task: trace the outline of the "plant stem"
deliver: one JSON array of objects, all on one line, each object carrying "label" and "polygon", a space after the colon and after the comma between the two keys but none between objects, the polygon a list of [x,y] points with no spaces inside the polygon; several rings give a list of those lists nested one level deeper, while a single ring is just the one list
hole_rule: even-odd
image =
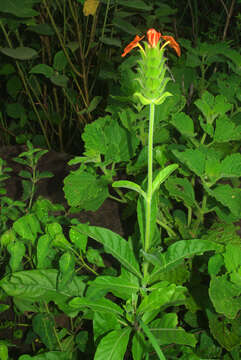
[{"label": "plant stem", "polygon": [[[153,134],[154,124],[155,108],[155,104],[151,103],[150,105],[149,122],[148,144],[148,185],[147,189],[146,206],[146,213],[145,217],[146,222],[145,235],[144,252],[148,252],[150,246],[151,240],[151,215],[152,193],[152,187],[153,165]],[[148,263],[144,264],[144,276],[147,275],[148,269]]]}]

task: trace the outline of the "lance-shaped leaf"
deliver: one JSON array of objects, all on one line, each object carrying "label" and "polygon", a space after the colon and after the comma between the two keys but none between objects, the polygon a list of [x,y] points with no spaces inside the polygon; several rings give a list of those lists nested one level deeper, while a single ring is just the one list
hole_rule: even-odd
[{"label": "lance-shaped leaf", "polygon": [[139,185],[131,181],[123,180],[119,181],[116,181],[111,185],[115,188],[120,188],[118,187],[126,188],[130,190],[134,190],[135,191],[141,195],[146,199],[146,194],[141,188]]},{"label": "lance-shaped leaf", "polygon": [[123,311],[118,305],[111,301],[107,299],[93,300],[86,298],[84,298],[76,297],[69,302],[69,305],[75,309],[77,309],[81,310],[87,307],[94,311],[97,311],[107,313],[112,313],[112,314],[121,316],[123,313]]},{"label": "lance-shaped leaf", "polygon": [[178,167],[178,165],[176,164],[172,164],[161,170],[160,171],[157,175],[153,182],[152,187],[152,193],[154,193],[160,185],[162,183],[170,176],[172,172],[176,170]]},{"label": "lance-shaped leaf", "polygon": [[94,360],[123,360],[124,358],[131,331],[131,328],[127,327],[119,330],[114,330],[107,334],[100,342],[97,348],[97,350],[95,354]]},{"label": "lance-shaped leaf", "polygon": [[[211,241],[200,239],[195,239],[191,240],[182,240],[178,241],[170,246],[167,251],[159,256],[156,256],[154,263],[150,257],[149,259],[155,266],[152,273],[150,274],[149,283],[152,283],[155,278],[159,273],[170,270],[174,268],[182,262],[185,258],[189,258],[195,255],[200,255],[207,251],[220,250],[221,245]],[[155,265],[157,261],[159,261],[159,265]]]},{"label": "lance-shaped leaf", "polygon": [[106,252],[110,254],[114,257],[126,268],[139,278],[143,278],[140,272],[139,265],[131,248],[127,242],[124,238],[108,229],[100,227],[90,226],[83,224],[79,224],[75,229],[97,241],[103,245]]}]

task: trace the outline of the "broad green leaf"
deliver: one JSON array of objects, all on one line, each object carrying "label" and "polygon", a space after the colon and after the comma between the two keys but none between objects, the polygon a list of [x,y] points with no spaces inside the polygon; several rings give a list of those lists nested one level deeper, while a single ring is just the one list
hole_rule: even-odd
[{"label": "broad green leaf", "polygon": [[119,47],[122,47],[121,41],[119,39],[113,38],[103,37],[99,39],[101,40],[100,41],[107,45]]},{"label": "broad green leaf", "polygon": [[17,359],[20,360],[32,360],[30,359],[37,360],[69,360],[69,352],[59,351],[50,351],[48,352],[44,352],[44,353],[33,356],[33,357],[29,355],[22,355]]},{"label": "broad green leaf", "polygon": [[67,303],[73,296],[82,296],[84,291],[85,286],[80,276],[75,276],[70,283],[66,284],[65,288],[61,289],[62,290],[57,289],[57,283],[58,271],[54,269],[49,269],[45,270],[34,270],[20,271],[4,277],[0,282],[0,287],[11,297],[24,301],[36,302],[43,301],[47,302],[52,301],[63,311],[67,314],[76,314],[73,310]]},{"label": "broad green leaf", "polygon": [[228,184],[226,185],[218,185],[215,189],[211,190],[209,190],[209,194],[217,199],[220,203],[229,208],[230,211],[236,216],[240,217],[241,211],[241,189],[237,188],[233,188],[229,185]]},{"label": "broad green leaf", "polygon": [[68,63],[68,61],[63,51],[61,50],[54,55],[53,67],[56,71],[60,72],[63,71]]},{"label": "broad green leaf", "polygon": [[55,332],[53,330],[55,327],[54,317],[53,314],[49,313],[40,313],[36,315],[35,315],[32,322],[33,330],[39,337],[45,346],[50,350],[55,350],[55,349],[57,345],[57,340]]},{"label": "broad green leaf", "polygon": [[106,291],[106,293],[109,292],[113,293],[116,296],[122,299],[127,300],[134,294],[138,292],[139,288],[138,284],[134,284],[121,277],[105,276],[99,276],[88,284],[91,285],[89,286],[107,290]]},{"label": "broad green leaf", "polygon": [[225,266],[228,271],[228,272],[237,271],[238,269],[241,265],[241,253],[240,248],[241,250],[240,243],[228,243],[226,247],[225,252],[223,255]]},{"label": "broad green leaf", "polygon": [[33,58],[37,57],[38,54],[37,51],[31,48],[27,47],[18,47],[14,49],[12,48],[0,48],[0,52],[1,52],[5,55],[17,60],[29,60]]},{"label": "broad green leaf", "polygon": [[100,342],[97,348],[94,358],[94,360],[123,360],[124,358],[128,343],[131,330],[129,327],[128,327],[118,330],[114,330],[107,334]]},{"label": "broad green leaf", "polygon": [[81,311],[86,308],[90,308],[92,311],[96,311],[104,313],[110,313],[117,316],[122,316],[123,312],[123,311],[118,305],[113,302],[109,300],[104,298],[99,300],[91,300],[87,298],[84,298],[76,297],[69,302],[69,304],[72,308],[77,309]]},{"label": "broad green leaf", "polygon": [[55,33],[53,29],[50,25],[46,23],[47,24],[36,24],[32,26],[29,26],[27,29],[41,35],[45,35],[50,36],[54,35]]},{"label": "broad green leaf", "polygon": [[51,238],[46,234],[39,237],[37,245],[37,267],[38,269],[42,269],[50,267],[51,263],[48,258],[48,255],[51,249],[50,250]]},{"label": "broad green leaf", "polygon": [[143,333],[140,331],[136,331],[132,339],[132,352],[133,360],[142,360],[143,358],[143,354],[145,350],[145,341],[146,343]]},{"label": "broad green leaf", "polygon": [[8,244],[7,249],[10,255],[11,255],[10,259],[9,264],[11,268],[12,272],[18,271],[22,269],[21,263],[22,263],[23,256],[25,255],[25,245],[21,242],[18,240],[17,242],[11,243]]},{"label": "broad green leaf", "polygon": [[25,110],[23,106],[21,104],[17,103],[8,103],[6,107],[7,114],[11,117],[15,119],[20,119],[20,118],[24,113],[25,115]]},{"label": "broad green leaf", "polygon": [[204,173],[205,167],[205,154],[201,151],[198,149],[193,150],[191,149],[187,149],[186,151],[180,152],[176,150],[172,151],[175,156],[191,170],[197,175],[201,177]]},{"label": "broad green leaf", "polygon": [[217,143],[227,142],[232,141],[236,141],[241,139],[241,125],[235,125],[235,123],[230,120],[226,115],[217,118],[216,122],[216,126],[214,136],[214,141]]},{"label": "broad green leaf", "polygon": [[129,161],[134,155],[139,144],[139,140],[133,132],[133,134],[128,131],[119,125],[117,119],[107,116],[103,118],[99,118],[95,121],[90,124],[86,125],[82,137],[85,143],[85,155],[93,157],[93,154],[98,155],[102,154],[105,155],[105,160],[112,162]]},{"label": "broad green leaf", "polygon": [[187,333],[184,329],[178,326],[178,316],[174,313],[168,313],[163,315],[160,319],[157,319],[150,323],[149,327],[151,331],[154,335],[157,340],[159,345],[173,344],[187,345],[191,346],[195,346],[197,342],[195,335]]},{"label": "broad green leaf", "polygon": [[172,172],[176,170],[178,167],[178,165],[176,164],[172,164],[159,171],[159,172],[155,178],[152,185],[152,194],[157,190],[160,185],[161,184],[170,176]]},{"label": "broad green leaf", "polygon": [[104,228],[92,226],[89,226],[85,224],[78,224],[76,230],[92,238],[100,243],[104,246],[105,251],[115,257],[124,267],[130,271],[139,278],[142,278],[142,276],[139,269],[139,265],[132,250],[130,246],[125,239],[124,239],[119,235],[115,233],[110,230]]},{"label": "broad green leaf", "polygon": [[159,346],[154,335],[152,333],[147,325],[140,319],[139,320],[139,321],[145,335],[149,340],[153,347],[155,351],[158,356],[159,360],[166,360],[165,356],[163,355],[162,351]]},{"label": "broad green leaf", "polygon": [[54,71],[53,68],[45,64],[39,64],[35,66],[30,70],[31,75],[32,74],[40,74],[44,75],[48,78],[49,78],[54,75]]},{"label": "broad green leaf", "polygon": [[187,178],[183,178],[171,177],[166,181],[165,186],[171,196],[175,198],[179,201],[183,201],[185,205],[192,207],[196,206],[195,196],[194,192],[193,187]]},{"label": "broad green leaf", "polygon": [[86,252],[86,249],[88,236],[83,234],[78,231],[73,227],[72,227],[69,232],[69,236],[71,241],[76,247],[78,249],[84,253]]},{"label": "broad green leaf", "polygon": [[161,307],[170,302],[171,299],[175,292],[176,286],[175,284],[169,284],[166,282],[162,282],[162,286],[160,286],[155,290],[152,291],[149,295],[145,295],[138,308],[137,309],[137,314],[144,314],[151,311],[160,309],[161,311]]},{"label": "broad green leaf", "polygon": [[105,265],[103,259],[100,254],[100,252],[96,249],[89,247],[85,255],[89,263],[95,264],[98,267],[103,267],[104,269]]},{"label": "broad green leaf", "polygon": [[168,247],[167,251],[159,256],[156,256],[156,261],[159,261],[159,265],[155,266],[152,273],[150,275],[149,284],[153,281],[158,274],[164,271],[168,271],[172,269],[178,265],[183,262],[184,259],[187,259],[195,255],[202,255],[205,251],[210,251],[221,250],[222,246],[214,242],[208,240],[198,239],[191,240],[180,240],[173,244]]},{"label": "broad green leaf", "polygon": [[75,259],[72,253],[68,252],[64,252],[66,253],[62,254],[59,260],[59,269],[60,273],[58,277],[58,289],[63,288],[71,281],[75,274]]},{"label": "broad green leaf", "polygon": [[81,352],[85,352],[86,346],[87,346],[88,338],[88,331],[80,331],[75,338],[75,342],[78,348]]},{"label": "broad green leaf", "polygon": [[33,214],[28,214],[23,216],[17,220],[13,223],[13,228],[19,236],[23,239],[28,240],[34,243],[37,237],[37,234],[42,232],[39,221],[38,221],[37,217]]},{"label": "broad green leaf", "polygon": [[227,177],[231,178],[236,177],[241,177],[241,154],[239,153],[233,153],[225,158],[221,163],[221,167],[220,171],[221,173],[221,177]]},{"label": "broad green leaf", "polygon": [[9,359],[8,352],[8,346],[2,342],[2,344],[0,341],[0,360],[7,360]]},{"label": "broad green leaf", "polygon": [[10,0],[12,1],[6,0],[1,0],[0,5],[0,12],[7,13],[11,14],[17,17],[24,18],[33,17],[39,14],[38,12],[31,8],[37,2],[34,0]]},{"label": "broad green leaf", "polygon": [[65,196],[70,206],[80,207],[86,210],[96,211],[102,204],[108,196],[108,189],[107,185],[101,179],[96,177],[96,175],[91,174],[85,171],[81,171],[77,170],[77,171],[70,173],[64,180],[64,188]]},{"label": "broad green leaf", "polygon": [[123,6],[128,7],[135,9],[147,11],[150,11],[152,8],[152,6],[146,4],[146,2],[142,0],[134,0],[130,2],[131,1],[125,0],[118,0],[118,4]]},{"label": "broad green leaf", "polygon": [[236,315],[241,309],[241,288],[227,280],[226,274],[222,276],[213,277],[210,283],[209,294],[214,306],[216,311],[221,314],[224,314],[227,318],[231,319],[235,319]]},{"label": "broad green leaf", "polygon": [[57,86],[64,87],[64,88],[67,87],[69,79],[66,75],[54,75],[50,77],[51,82],[55,85]]},{"label": "broad green leaf", "polygon": [[94,337],[94,341],[99,340],[97,339],[101,337],[105,334],[112,330],[119,330],[121,327],[120,323],[117,316],[113,314],[109,313],[108,312],[108,317],[106,313],[102,312],[95,311],[94,316],[93,323]]},{"label": "broad green leaf", "polygon": [[119,188],[117,187],[125,188],[136,191],[138,193],[144,197],[146,200],[146,194],[141,188],[139,185],[131,181],[121,180],[120,181],[116,181],[111,185],[114,187]]},{"label": "broad green leaf", "polygon": [[[113,20],[113,25],[117,27],[126,33],[130,34],[134,36],[138,31],[136,27],[135,27],[128,21],[124,20],[120,17],[118,17],[116,16]],[[128,3],[130,3],[129,1]]]},{"label": "broad green leaf", "polygon": [[188,137],[193,137],[195,136],[194,131],[194,127],[193,120],[187,115],[183,112],[179,112],[181,113],[177,113],[172,116],[171,124],[176,127],[179,132],[184,135]]},{"label": "broad green leaf", "polygon": [[231,320],[228,319],[217,314],[213,314],[208,309],[207,311],[209,322],[209,327],[212,335],[218,342],[222,347],[229,351],[230,351],[237,346],[241,344],[241,338],[240,321],[239,319]]}]

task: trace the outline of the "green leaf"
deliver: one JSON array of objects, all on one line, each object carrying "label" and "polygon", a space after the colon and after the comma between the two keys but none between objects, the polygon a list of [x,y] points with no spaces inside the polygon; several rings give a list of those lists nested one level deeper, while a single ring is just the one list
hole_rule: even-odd
[{"label": "green leaf", "polygon": [[58,279],[58,289],[63,288],[71,281],[75,274],[75,259],[71,252],[66,252],[60,257],[59,262],[59,271],[60,273]]},{"label": "green leaf", "polygon": [[140,319],[139,321],[142,328],[145,334],[148,338],[156,352],[157,355],[160,360],[166,360],[166,359],[157,343],[156,339],[150,330],[148,326]]},{"label": "green leaf", "polygon": [[14,59],[21,60],[29,60],[35,57],[37,57],[38,53],[34,49],[27,47],[18,47],[14,49],[12,48],[0,48],[0,52],[1,52],[5,55],[10,57]]},{"label": "green leaf", "polygon": [[94,316],[93,322],[94,338],[95,343],[98,339],[112,330],[119,330],[121,327],[120,323],[117,316],[110,313],[109,312],[107,317],[106,315],[108,314],[101,312],[95,311]]},{"label": "green leaf", "polygon": [[121,316],[123,315],[123,311],[118,305],[111,301],[107,299],[93,300],[87,299],[89,298],[84,298],[76,297],[69,302],[69,304],[72,308],[77,309],[82,312],[84,308],[89,308],[93,311],[96,311],[104,313],[110,313],[116,316]]},{"label": "green leaf", "polygon": [[230,319],[234,319],[241,308],[241,288],[227,280],[227,276],[224,275],[219,277],[213,277],[210,283],[209,294],[216,311],[221,314],[223,314]]},{"label": "green leaf", "polygon": [[116,181],[111,185],[115,188],[119,188],[120,187],[125,188],[136,191],[138,193],[144,197],[146,200],[146,194],[141,188],[139,185],[131,181],[122,180],[120,181]]},{"label": "green leaf", "polygon": [[0,360],[7,360],[9,359],[8,352],[8,346],[6,344],[2,343],[0,343]]},{"label": "green leaf", "polygon": [[241,340],[240,321],[239,319],[234,320],[230,320],[217,314],[212,314],[209,310],[207,311],[209,322],[209,327],[212,335],[218,342],[222,347],[229,351],[230,351],[237,346],[241,344]]},{"label": "green leaf", "polygon": [[[113,21],[113,25],[120,29],[126,33],[133,35],[137,34],[138,32],[137,28],[132,25],[131,24],[129,21],[124,20],[120,17],[114,17]],[[130,3],[129,1],[128,3]]]},{"label": "green leaf", "polygon": [[143,333],[139,330],[140,331],[136,331],[132,339],[132,352],[133,360],[142,360],[145,348],[145,339]]},{"label": "green leaf", "polygon": [[19,236],[26,240],[28,240],[34,243],[37,237],[37,234],[42,232],[39,221],[38,221],[37,217],[33,214],[28,214],[23,216],[17,220],[13,223],[13,228]]},{"label": "green leaf", "polygon": [[138,314],[144,314],[148,312],[160,309],[161,311],[161,307],[170,302],[174,294],[176,289],[176,285],[174,284],[170,284],[164,281],[160,284],[159,283],[159,288],[156,289],[152,291],[149,295],[145,295],[144,299],[141,302],[136,312]]},{"label": "green leaf", "polygon": [[53,68],[57,71],[59,72],[63,71],[68,63],[68,61],[63,51],[61,50],[54,55]]},{"label": "green leaf", "polygon": [[51,257],[49,257],[50,254],[52,249],[51,248],[51,241],[52,241],[51,237],[46,234],[39,237],[37,245],[37,268],[39,269],[43,269],[51,267]]},{"label": "green leaf", "polygon": [[35,74],[40,74],[44,75],[48,78],[49,78],[54,75],[54,71],[53,68],[45,64],[39,64],[35,66],[30,70],[30,72],[28,73]]},{"label": "green leaf", "polygon": [[69,205],[75,207],[80,207],[86,210],[96,211],[103,203],[108,196],[108,188],[106,183],[105,183],[94,175],[84,171],[78,170],[69,174],[64,180],[64,188],[65,196],[67,200]]},{"label": "green leaf", "polygon": [[30,26],[29,25],[28,30],[32,31],[38,34],[43,35],[51,36],[55,34],[55,33],[52,27],[48,24],[35,24],[37,25]]},{"label": "green leaf", "polygon": [[152,194],[157,190],[160,185],[161,184],[170,176],[172,172],[176,170],[178,167],[178,165],[176,164],[172,164],[159,171],[159,172],[155,178],[152,185]]},{"label": "green leaf", "polygon": [[61,351],[48,351],[50,352],[45,352],[41,354],[36,355],[32,357],[29,355],[22,355],[17,359],[20,360],[32,360],[30,359],[37,360],[69,360],[69,352]]},{"label": "green leaf", "polygon": [[119,125],[117,119],[114,119],[109,116],[103,118],[99,118],[90,124],[86,125],[82,137],[85,143],[85,155],[93,158],[93,153],[97,156],[101,154],[105,156],[105,160],[112,162],[129,161],[134,155],[136,151],[139,141],[135,134],[128,131]]},{"label": "green leaf", "polygon": [[53,314],[49,313],[40,313],[36,315],[35,315],[32,322],[33,330],[40,338],[41,340],[44,344],[49,350],[53,350],[56,348],[57,344],[57,340],[55,332],[53,330],[55,327],[54,317]]},{"label": "green leaf", "polygon": [[85,286],[80,276],[75,276],[70,283],[66,284],[65,289],[57,289],[57,283],[58,271],[54,269],[48,269],[46,270],[34,270],[20,271],[4,277],[0,282],[0,286],[7,294],[15,299],[18,299],[22,301],[36,302],[41,301],[47,302],[52,301],[63,311],[67,314],[76,314],[73,310],[67,303],[73,296],[82,296],[84,291]]},{"label": "green leaf", "polygon": [[75,342],[78,348],[81,352],[85,352],[86,346],[87,346],[88,338],[88,331],[80,331],[75,338]]},{"label": "green leaf", "polygon": [[74,227],[70,229],[69,234],[70,239],[73,244],[80,250],[84,253],[86,252],[86,249],[88,236],[83,234],[78,231],[74,228]]},{"label": "green leaf", "polygon": [[183,201],[186,206],[195,207],[196,205],[195,196],[193,188],[191,184],[188,180],[187,178],[183,178],[171,177],[166,181],[165,186],[171,196],[178,199],[178,201]]},{"label": "green leaf", "polygon": [[10,0],[12,1],[6,0],[1,0],[0,5],[0,12],[7,13],[11,14],[17,17],[23,18],[30,17],[30,18],[38,15],[39,13],[33,9],[32,10],[32,6],[37,2],[34,0]]},{"label": "green leaf", "polygon": [[95,287],[106,291],[107,292],[105,293],[110,292],[114,295],[122,299],[127,300],[134,294],[138,292],[139,288],[138,283],[134,284],[130,282],[128,282],[126,278],[119,276],[121,277],[105,276],[98,276],[97,278],[89,283],[90,287]]},{"label": "green leaf", "polygon": [[89,247],[85,255],[89,263],[95,264],[98,267],[103,267],[104,269],[105,265],[103,259],[100,254],[98,250],[93,248]]},{"label": "green leaf", "polygon": [[221,176],[219,177],[227,177],[231,178],[236,177],[241,177],[241,154],[239,153],[233,153],[225,158],[221,163],[221,170],[220,168]]},{"label": "green leaf", "polygon": [[241,265],[241,260],[240,243],[228,243],[225,250],[225,253],[223,254],[224,260],[225,265],[229,273],[230,272],[237,271],[238,269]]},{"label": "green leaf", "polygon": [[240,219],[241,209],[241,189],[235,188],[233,188],[229,185],[218,185],[215,189],[211,190],[209,190],[209,194],[217,199],[220,203],[229,208],[229,209],[234,215],[239,217]]},{"label": "green leaf", "polygon": [[63,87],[67,87],[69,79],[66,75],[54,75],[50,77],[51,82],[55,85],[58,86]]},{"label": "green leaf", "polygon": [[173,152],[173,153],[181,162],[186,164],[189,169],[193,171],[196,175],[201,176],[204,174],[205,166],[205,154],[201,151],[198,149],[193,150],[191,149],[187,149],[186,151],[180,152],[176,150],[171,151]]},{"label": "green leaf", "polygon": [[217,118],[216,122],[216,126],[214,136],[214,140],[217,144],[218,143],[233,141],[237,141],[241,139],[241,125],[236,126],[234,122],[233,122],[225,115]]},{"label": "green leaf", "polygon": [[19,119],[25,114],[25,110],[23,106],[21,104],[17,103],[8,103],[6,107],[7,114],[11,117],[15,119]]},{"label": "green leaf", "polygon": [[195,137],[193,120],[187,115],[183,112],[181,112],[173,115],[172,116],[171,124],[176,127],[179,132],[183,135],[187,137]]},{"label": "green leaf", "polygon": [[21,270],[22,266],[21,265],[23,257],[25,254],[25,246],[22,242],[18,241],[17,242],[8,244],[7,249],[10,255],[11,255],[9,263],[10,266],[12,271],[13,272]]},{"label": "green leaf", "polygon": [[140,10],[148,11],[152,10],[152,6],[146,4],[144,1],[140,0],[134,0],[130,2],[131,1],[125,0],[118,0],[118,4],[123,6],[132,8]]},{"label": "green leaf", "polygon": [[124,267],[130,271],[141,280],[142,276],[139,269],[139,265],[131,248],[127,241],[119,235],[115,233],[110,230],[104,228],[92,226],[89,226],[85,224],[78,224],[76,230],[84,234],[101,243],[104,247],[105,251],[115,257]]},{"label": "green leaf", "polygon": [[119,39],[113,38],[103,37],[99,39],[101,40],[100,41],[107,45],[119,47],[122,47],[121,41]]},{"label": "green leaf", "polygon": [[128,327],[118,330],[114,330],[107,334],[100,342],[97,348],[94,358],[94,360],[123,360],[124,358],[128,343],[131,330],[129,327]]},{"label": "green leaf", "polygon": [[222,246],[213,242],[208,240],[198,239],[191,240],[181,240],[169,246],[166,252],[160,255],[155,257],[156,261],[160,261],[158,266],[157,264],[150,275],[149,283],[151,283],[159,273],[164,271],[168,271],[174,268],[181,263],[182,263],[185,258],[189,258],[195,255],[202,255],[205,251],[210,251],[221,250]]},{"label": "green leaf", "polygon": [[187,333],[183,328],[177,327],[178,323],[178,318],[176,314],[172,313],[165,314],[159,319],[154,320],[149,326],[150,330],[154,335],[157,340],[159,346],[169,344],[178,344],[182,345],[195,346],[197,342],[195,335]]}]

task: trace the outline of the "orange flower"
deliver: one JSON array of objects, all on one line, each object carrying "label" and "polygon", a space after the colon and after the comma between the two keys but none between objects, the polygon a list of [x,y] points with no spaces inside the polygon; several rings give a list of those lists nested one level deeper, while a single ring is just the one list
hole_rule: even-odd
[{"label": "orange flower", "polygon": [[144,38],[144,36],[140,37],[137,35],[136,35],[133,41],[125,47],[123,54],[121,56],[123,57],[127,55],[125,54],[127,54],[135,47],[139,46],[139,42]]},{"label": "orange flower", "polygon": [[147,35],[148,41],[151,46],[152,47],[156,47],[161,36],[162,36],[161,33],[158,32],[154,29],[150,29],[147,31]]},{"label": "orange flower", "polygon": [[172,47],[176,52],[179,57],[180,57],[181,53],[181,50],[179,45],[172,36],[162,36],[161,34],[161,38],[163,38],[166,42],[170,42],[169,43],[168,45]]}]

